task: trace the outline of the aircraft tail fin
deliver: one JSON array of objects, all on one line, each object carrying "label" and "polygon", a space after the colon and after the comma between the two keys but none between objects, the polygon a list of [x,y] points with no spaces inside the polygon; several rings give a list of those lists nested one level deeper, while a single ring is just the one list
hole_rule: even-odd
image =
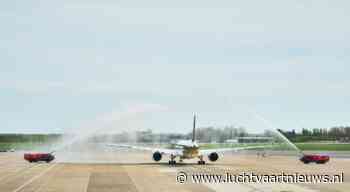
[{"label": "aircraft tail fin", "polygon": [[194,142],[196,137],[194,136],[196,136],[195,132],[196,124],[196,116],[194,113],[193,123],[193,127],[192,138],[192,142]]}]

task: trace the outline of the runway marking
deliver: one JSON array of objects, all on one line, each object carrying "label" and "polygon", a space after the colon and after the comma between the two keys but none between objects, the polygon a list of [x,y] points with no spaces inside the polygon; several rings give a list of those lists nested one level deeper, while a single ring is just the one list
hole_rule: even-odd
[{"label": "runway marking", "polygon": [[[50,174],[47,176],[46,177],[47,180],[44,180],[42,183],[41,181],[38,187],[35,187],[37,188],[33,191],[35,192],[42,191],[42,188],[45,192],[47,190],[43,189],[43,186],[46,186],[49,182],[50,180],[48,179],[52,178],[55,174],[54,170],[53,172],[50,176]],[[56,166],[55,168],[59,168],[61,167]]]},{"label": "runway marking", "polygon": [[126,168],[125,167],[124,165],[123,167],[125,171],[126,169],[126,173],[130,179],[133,185],[135,186],[136,190],[137,191],[141,191],[139,187],[137,185],[135,181],[135,178],[131,176],[130,175]]},{"label": "runway marking", "polygon": [[21,190],[26,186],[29,184],[31,184],[31,183],[45,174],[57,165],[56,163],[52,165],[48,168],[39,174],[34,177],[33,177],[29,180],[23,184],[13,191],[13,192],[17,192]]},{"label": "runway marking", "polygon": [[84,192],[87,192],[88,191],[88,187],[90,182],[91,172],[89,172],[88,175],[87,182],[85,187]]},{"label": "runway marking", "polygon": [[[22,168],[12,173],[10,173],[0,178],[0,182],[1,181],[8,179],[10,178],[8,177],[15,177],[19,175],[23,175],[22,174],[22,173],[27,172],[31,170],[33,170],[33,168],[39,167],[41,167],[39,166],[43,164],[38,164],[34,165],[30,165]],[[20,172],[21,174],[19,174]]]}]

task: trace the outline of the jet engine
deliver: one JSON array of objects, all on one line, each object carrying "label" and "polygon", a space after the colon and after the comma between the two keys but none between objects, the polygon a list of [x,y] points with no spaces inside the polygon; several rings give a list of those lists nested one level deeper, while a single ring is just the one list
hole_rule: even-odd
[{"label": "jet engine", "polygon": [[219,156],[216,152],[211,152],[213,153],[210,153],[208,157],[210,161],[214,162],[214,161],[218,160]]},{"label": "jet engine", "polygon": [[159,152],[157,151],[153,153],[153,160],[156,161],[160,161],[162,157],[162,154]]}]

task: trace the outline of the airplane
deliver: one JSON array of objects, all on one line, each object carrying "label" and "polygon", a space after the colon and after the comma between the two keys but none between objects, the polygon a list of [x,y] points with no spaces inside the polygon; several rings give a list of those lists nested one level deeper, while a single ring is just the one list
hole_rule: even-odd
[{"label": "airplane", "polygon": [[200,149],[200,147],[196,141],[196,115],[194,115],[193,120],[192,140],[181,140],[175,143],[175,149],[157,148],[146,147],[140,146],[135,146],[123,144],[108,144],[108,146],[122,148],[126,148],[146,151],[150,151],[154,154],[152,156],[154,161],[158,162],[162,159],[163,155],[170,155],[169,165],[175,165],[176,163],[175,159],[178,157],[180,162],[183,162],[184,159],[192,159],[197,158],[199,159],[198,164],[203,166],[206,162],[204,160],[204,156],[208,156],[208,159],[212,162],[216,162],[219,158],[219,154],[230,151],[235,152],[240,150],[255,149],[264,148],[268,146],[251,146],[231,148],[206,149]]}]

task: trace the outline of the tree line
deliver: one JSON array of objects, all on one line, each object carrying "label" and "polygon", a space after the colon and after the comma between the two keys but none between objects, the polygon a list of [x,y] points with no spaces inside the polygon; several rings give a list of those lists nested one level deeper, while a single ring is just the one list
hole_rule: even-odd
[{"label": "tree line", "polygon": [[0,143],[26,143],[31,142],[40,143],[44,143],[53,142],[57,140],[61,137],[61,134],[0,134]]},{"label": "tree line", "polygon": [[[109,134],[99,134],[86,139],[92,142],[131,142],[154,143],[166,143],[171,141],[188,139],[192,139],[192,132],[184,133],[155,133],[150,129],[144,131],[128,132]],[[283,130],[279,131],[293,142],[323,141],[329,141],[350,142],[350,127],[346,126],[339,126],[341,127],[321,128],[313,128],[309,129],[305,128],[298,132],[294,130],[287,131]],[[238,137],[255,136],[262,136],[273,137],[274,133],[270,130],[265,130],[265,132],[259,135],[250,133],[243,127],[238,127],[228,126],[223,128],[213,127],[204,127],[196,129],[196,140],[206,143],[213,142],[217,142],[221,143],[230,139],[234,139]],[[58,141],[62,138],[63,134],[0,134],[0,143],[22,143],[26,142],[43,143],[52,143]]]},{"label": "tree line", "polygon": [[338,126],[340,127],[322,128],[312,128],[310,129],[304,128],[299,132],[294,131],[296,130],[286,131],[280,130],[287,138],[294,142],[298,142],[319,141],[330,141],[349,142],[350,140],[350,127],[348,126]]}]

